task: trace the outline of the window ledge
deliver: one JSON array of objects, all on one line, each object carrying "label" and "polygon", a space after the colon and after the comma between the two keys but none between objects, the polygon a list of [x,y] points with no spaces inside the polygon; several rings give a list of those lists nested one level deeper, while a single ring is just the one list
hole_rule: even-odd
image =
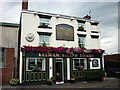
[{"label": "window ledge", "polygon": [[52,27],[44,26],[38,26],[38,28],[47,28],[52,29]]},{"label": "window ledge", "polygon": [[86,30],[81,29],[77,29],[77,31],[86,32]]},{"label": "window ledge", "polygon": [[91,31],[91,33],[98,33],[98,31]]}]

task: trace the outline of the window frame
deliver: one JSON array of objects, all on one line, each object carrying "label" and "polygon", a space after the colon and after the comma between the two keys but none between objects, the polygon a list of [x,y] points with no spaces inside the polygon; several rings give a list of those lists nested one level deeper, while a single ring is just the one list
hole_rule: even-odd
[{"label": "window frame", "polygon": [[45,65],[44,66],[44,70],[43,69],[39,71],[42,72],[40,71],[46,71],[46,59],[44,58],[36,58],[32,57],[30,58],[26,58],[26,71],[34,71],[32,70],[28,70],[28,60],[31,59],[35,59],[35,66],[37,64],[37,60],[40,59],[42,59]]},{"label": "window frame", "polygon": [[[43,46],[43,43],[45,42],[46,43],[46,47],[47,46],[50,46],[50,36],[48,35],[43,35],[39,35],[39,45]],[[49,42],[47,42],[44,40],[45,38],[48,37],[49,41]],[[44,41],[43,41],[42,43],[40,39],[41,36],[42,36],[42,37]],[[49,45],[47,45],[47,44],[48,44]]]},{"label": "window frame", "polygon": [[1,52],[1,57],[0,61],[1,65],[0,68],[4,68],[5,66],[6,60],[5,62],[6,58],[6,49],[2,47],[0,48],[1,50],[0,54]]},{"label": "window frame", "polygon": [[[90,60],[90,69],[101,69],[101,59],[100,58],[89,58]],[[98,61],[98,65],[100,66],[96,67],[93,67],[92,62],[94,59],[97,59]]]},{"label": "window frame", "polygon": [[[50,23],[50,19],[48,18],[44,18],[40,17],[39,22],[39,26],[42,26],[42,24],[45,24],[46,27],[50,27],[51,26]],[[48,22],[45,21],[48,20]]]},{"label": "window frame", "polygon": [[[78,36],[78,47],[83,48],[85,48],[85,37],[82,37]],[[79,41],[80,38],[84,38],[84,42],[82,44],[80,39],[80,44]],[[80,47],[79,45],[84,45],[84,47]]]},{"label": "window frame", "polygon": [[74,62],[75,59],[79,59],[79,67],[80,65],[80,59],[84,59],[84,66],[86,66],[82,69],[85,70],[87,69],[87,58],[73,58],[73,70],[77,70],[79,69],[75,69]]},{"label": "window frame", "polygon": [[[85,23],[79,22],[78,23],[78,32],[79,30],[79,29],[82,25],[84,29],[83,29],[84,31],[86,27]],[[81,30],[80,29],[80,31],[81,31]]]}]

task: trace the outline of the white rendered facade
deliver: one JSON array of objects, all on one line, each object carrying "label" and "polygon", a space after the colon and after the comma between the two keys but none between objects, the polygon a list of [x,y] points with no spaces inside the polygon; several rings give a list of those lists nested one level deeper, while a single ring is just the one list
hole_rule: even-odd
[{"label": "white rendered facade", "polygon": [[[79,35],[84,35],[85,37],[85,47],[83,48],[92,49],[100,49],[99,37],[100,31],[99,26],[99,22],[97,21],[75,17],[61,15],[46,13],[39,12],[27,11],[23,11],[21,14],[21,39],[20,37],[21,42],[20,47],[23,47],[24,45],[29,46],[39,46],[40,41],[40,37],[39,33],[50,33],[49,40],[49,46],[56,47],[65,47],[72,48],[70,47],[76,48],[74,47],[79,47],[78,43],[78,39]],[[61,40],[56,40],[56,25],[58,25],[59,24],[66,24],[72,26],[74,29],[74,39],[73,41]],[[50,17],[50,21],[49,26],[52,28],[42,28],[38,27],[40,24],[40,16],[38,15],[48,16]],[[49,78],[53,76],[53,67],[52,58],[49,58]],[[22,53],[20,50],[20,70],[19,74],[20,78],[20,82],[22,83],[22,65],[23,67],[22,60]],[[78,31],[78,21],[84,21],[84,29],[86,30],[85,32],[81,31]],[[67,80],[71,79],[70,78],[70,61],[68,57],[67,59]],[[30,33],[32,33],[34,36],[34,40],[32,42],[28,42],[26,39],[26,36]],[[91,23],[95,23],[95,25],[91,25]],[[93,38],[94,36],[98,38]],[[101,68],[100,67],[96,68],[97,69]],[[93,68],[91,67],[90,67],[91,69]],[[95,69],[94,67],[93,69]]]}]

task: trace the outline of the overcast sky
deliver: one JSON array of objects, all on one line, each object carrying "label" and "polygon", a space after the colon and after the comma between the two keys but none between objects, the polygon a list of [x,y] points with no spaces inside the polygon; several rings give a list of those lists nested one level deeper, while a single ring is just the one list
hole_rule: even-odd
[{"label": "overcast sky", "polygon": [[[63,2],[43,2],[34,0],[35,2],[32,0],[29,0],[29,10],[34,10],[44,12],[46,12],[60,14],[72,16],[82,17],[89,13],[90,9],[91,11],[91,15],[93,20],[97,20],[100,21],[100,28],[101,32],[100,36],[101,40],[100,39],[101,44],[101,48],[106,50],[107,53],[117,53],[118,51],[118,3],[117,1],[119,0],[115,0],[117,2],[113,2],[114,1],[112,0],[109,1],[113,1],[111,2],[92,2],[93,0],[92,1],[88,0],[85,2],[67,2],[70,0],[68,0],[65,2],[61,1]],[[21,2],[23,0],[17,0],[20,2],[7,2],[10,0],[1,0],[4,2],[0,2],[0,18],[0,22],[6,22],[19,23],[20,18],[20,14],[22,5]],[[89,1],[91,2],[87,2],[88,1]],[[105,1],[107,0],[103,0]]]}]

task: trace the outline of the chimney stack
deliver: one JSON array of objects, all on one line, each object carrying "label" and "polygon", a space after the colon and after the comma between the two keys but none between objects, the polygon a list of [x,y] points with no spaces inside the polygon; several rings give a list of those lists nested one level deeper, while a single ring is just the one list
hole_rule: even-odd
[{"label": "chimney stack", "polygon": [[91,16],[85,15],[87,16],[82,17],[86,19],[91,19]]},{"label": "chimney stack", "polygon": [[28,0],[22,0],[22,10],[28,10]]}]

